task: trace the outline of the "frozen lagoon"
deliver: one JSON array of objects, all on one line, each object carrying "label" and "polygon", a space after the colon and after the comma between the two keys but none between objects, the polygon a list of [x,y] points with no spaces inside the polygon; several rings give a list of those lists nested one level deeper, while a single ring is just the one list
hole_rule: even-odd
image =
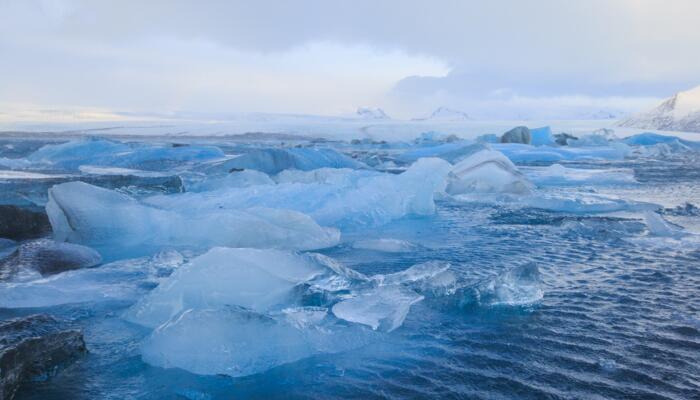
[{"label": "frozen lagoon", "polygon": [[[56,238],[96,248],[105,264],[46,276],[23,274],[0,284],[0,302],[3,318],[46,311],[84,330],[89,354],[50,379],[25,385],[17,398],[163,398],[414,397],[623,398],[634,397],[683,398],[697,397],[700,354],[700,239],[700,195],[699,152],[684,142],[649,137],[600,143],[597,138],[572,146],[477,143],[430,135],[415,141],[312,142],[299,139],[278,143],[202,138],[172,145],[142,139],[136,143],[98,139],[44,145],[34,139],[6,141],[3,201],[37,211],[46,207]],[[177,177],[180,186],[170,179],[160,186],[153,178]]]}]

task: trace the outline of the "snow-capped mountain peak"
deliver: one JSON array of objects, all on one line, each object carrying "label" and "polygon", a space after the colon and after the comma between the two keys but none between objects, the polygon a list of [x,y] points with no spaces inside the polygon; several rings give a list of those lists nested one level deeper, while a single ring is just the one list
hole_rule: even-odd
[{"label": "snow-capped mountain peak", "polygon": [[449,121],[462,121],[471,120],[468,114],[461,111],[456,110],[445,107],[438,107],[428,118],[420,118],[415,120],[426,120]]},{"label": "snow-capped mountain peak", "polygon": [[700,132],[700,86],[689,90],[676,93],[671,97],[665,100],[659,105],[651,110],[634,115],[627,119],[620,122],[619,126],[646,129],[652,129],[677,131]]},{"label": "snow-capped mountain peak", "polygon": [[363,107],[359,107],[356,112],[359,117],[367,119],[390,119],[390,117],[380,108]]}]

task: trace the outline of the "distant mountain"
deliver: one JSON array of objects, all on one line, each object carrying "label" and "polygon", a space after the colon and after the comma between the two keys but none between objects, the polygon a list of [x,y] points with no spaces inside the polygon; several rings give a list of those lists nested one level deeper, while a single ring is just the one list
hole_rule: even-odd
[{"label": "distant mountain", "polygon": [[634,115],[629,118],[622,121],[618,124],[621,127],[626,127],[644,129],[651,129],[675,131],[700,132],[700,86],[689,90],[677,93],[651,110]]},{"label": "distant mountain", "polygon": [[468,114],[461,111],[456,110],[445,107],[438,107],[428,118],[417,118],[413,120],[420,121],[428,120],[433,121],[448,121],[452,122],[457,121],[464,121],[471,120]]},{"label": "distant mountain", "polygon": [[392,119],[380,108],[361,107],[357,109],[356,114],[360,117],[366,119]]},{"label": "distant mountain", "polygon": [[582,113],[579,118],[582,119],[601,120],[608,119],[616,119],[621,117],[625,114],[624,112],[615,110],[600,109],[594,111]]}]

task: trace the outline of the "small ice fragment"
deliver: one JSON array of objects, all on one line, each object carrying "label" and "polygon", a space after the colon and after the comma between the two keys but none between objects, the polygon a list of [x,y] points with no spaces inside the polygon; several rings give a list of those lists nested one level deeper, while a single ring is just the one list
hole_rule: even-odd
[{"label": "small ice fragment", "polygon": [[333,314],[340,319],[369,326],[374,330],[379,330],[389,332],[394,330],[402,325],[412,305],[424,299],[424,297],[410,290],[397,285],[391,286],[382,286],[361,293],[356,296],[337,303],[332,307]]},{"label": "small ice fragment", "polygon": [[478,287],[479,300],[482,305],[502,305],[515,306],[531,304],[543,299],[544,293],[542,287],[541,276],[538,268],[535,263],[530,263],[510,269],[504,273]]}]

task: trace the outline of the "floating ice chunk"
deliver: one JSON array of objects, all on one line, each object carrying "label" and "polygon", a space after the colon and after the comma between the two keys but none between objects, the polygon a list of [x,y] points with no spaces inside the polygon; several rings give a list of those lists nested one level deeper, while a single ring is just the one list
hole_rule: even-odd
[{"label": "floating ice chunk", "polygon": [[461,161],[453,167],[449,175],[446,191],[451,194],[476,193],[500,193],[504,192],[517,193],[528,193],[532,186],[511,161],[501,153],[493,150],[482,150]]},{"label": "floating ice chunk", "polygon": [[298,307],[284,308],[281,312],[287,322],[296,328],[301,329],[307,328],[313,326],[318,326],[328,314],[328,309],[324,307],[318,307],[309,306],[305,307]]},{"label": "floating ice chunk", "polygon": [[188,308],[219,308],[225,305],[235,305],[262,312],[289,302],[292,289],[299,283],[307,281],[326,272],[325,268],[310,257],[271,249],[265,250],[238,248],[216,248],[194,259],[188,264],[180,268],[166,281],[131,308],[125,315],[128,320],[146,326],[155,327]]},{"label": "floating ice chunk", "polygon": [[396,285],[390,286],[381,286],[361,293],[356,296],[337,303],[332,307],[333,314],[338,318],[351,322],[369,326],[374,330],[378,330],[389,332],[394,330],[402,325],[412,305],[425,298],[411,290]]},{"label": "floating ice chunk", "polygon": [[85,174],[96,175],[130,176],[145,177],[164,177],[169,175],[162,172],[149,171],[145,171],[126,168],[114,167],[105,167],[89,165],[82,165],[78,167],[79,171]]},{"label": "floating ice chunk", "polygon": [[48,164],[55,167],[74,170],[83,165],[123,167],[125,168],[160,169],[188,161],[205,161],[223,158],[224,154],[219,148],[211,146],[182,146],[160,145],[131,145],[103,139],[89,138],[58,144],[51,144],[43,147],[26,157],[32,163]]},{"label": "floating ice chunk", "polygon": [[216,172],[225,173],[235,169],[251,169],[260,171],[272,176],[286,169],[311,170],[325,167],[338,168],[363,168],[362,164],[332,149],[326,148],[319,149],[307,148],[293,148],[279,149],[272,148],[255,150],[226,161],[209,166],[206,170],[209,173]]},{"label": "floating ice chunk", "polygon": [[562,191],[552,192],[536,191],[529,195],[519,196],[492,194],[468,194],[453,196],[454,200],[465,202],[504,204],[513,207],[534,208],[574,214],[605,213],[624,211],[641,211],[658,209],[659,205],[650,203],[623,199],[615,196],[609,196],[586,192],[566,192]]},{"label": "floating ice chunk", "polygon": [[450,269],[450,264],[438,262],[428,262],[414,265],[404,270],[395,273],[384,275],[374,276],[383,285],[390,285],[409,284],[424,281],[434,277]]},{"label": "floating ice chunk", "polygon": [[[347,226],[368,225],[379,225],[406,215],[428,215],[435,212],[434,193],[444,191],[445,178],[451,167],[446,161],[434,158],[425,158],[418,161],[401,175],[369,173],[362,171],[338,171],[336,175],[349,175],[345,177],[329,175],[335,183],[281,183],[277,185],[257,186],[232,190],[220,190],[203,193],[188,193],[165,196],[154,196],[144,201],[160,209],[175,210],[187,215],[214,210],[243,209],[256,206],[291,209],[310,215],[314,220],[323,225]],[[315,180],[320,177],[309,174],[290,174],[301,180]]]},{"label": "floating ice chunk", "polygon": [[663,237],[678,238],[688,235],[684,230],[669,223],[659,214],[653,211],[646,211],[644,214],[644,220],[650,235]]},{"label": "floating ice chunk", "polygon": [[531,138],[531,144],[535,146],[549,145],[553,145],[555,142],[550,126],[545,127],[537,128],[530,130]]},{"label": "floating ice chunk", "polygon": [[183,257],[176,252],[170,251],[152,257],[124,260],[104,265],[94,268],[86,268],[68,271],[46,277],[36,274],[33,280],[26,279],[20,282],[0,282],[0,307],[5,308],[44,307],[73,303],[113,301],[133,301],[158,284],[161,278],[167,275],[184,261]]},{"label": "floating ice chunk", "polygon": [[605,185],[615,185],[632,184],[636,183],[633,169],[585,169],[567,168],[560,164],[552,164],[551,166],[545,167],[522,167],[521,170],[532,182],[539,186],[545,186],[592,185],[596,186]]},{"label": "floating ice chunk", "polygon": [[338,230],[321,227],[308,216],[295,211],[263,208],[250,208],[239,210],[223,210],[217,207],[209,209],[196,209],[190,213],[161,209],[144,204],[129,196],[79,182],[71,182],[55,186],[49,190],[49,201],[46,207],[56,240],[87,244],[97,249],[106,257],[125,254],[142,255],[163,247],[186,248],[205,248],[219,245],[235,247],[271,247],[301,249],[314,249],[335,245],[339,240]]},{"label": "floating ice chunk", "polygon": [[696,141],[685,140],[674,136],[656,134],[649,132],[648,132],[628,137],[622,140],[628,145],[643,146],[653,146],[659,144],[667,144],[672,145],[680,144],[685,147],[697,150],[700,150],[700,142]]},{"label": "floating ice chunk", "polygon": [[307,184],[316,183],[320,183],[332,185],[347,186],[354,185],[362,178],[377,176],[381,176],[381,173],[368,170],[355,170],[344,168],[321,168],[310,171],[292,170],[284,170],[273,178],[278,183],[302,183]]},{"label": "floating ice chunk", "polygon": [[463,141],[453,142],[434,146],[421,148],[410,150],[398,156],[398,160],[405,162],[413,162],[421,158],[432,157],[438,157],[452,163],[488,148],[483,143],[474,143]]},{"label": "floating ice chunk", "polygon": [[223,176],[208,177],[198,180],[191,179],[186,185],[186,190],[196,192],[210,191],[225,188],[242,188],[259,185],[272,185],[276,183],[265,173],[254,170],[244,170],[242,171],[233,171]]},{"label": "floating ice chunk", "polygon": [[514,162],[558,161],[567,160],[577,160],[598,159],[621,160],[630,153],[630,147],[624,144],[625,143],[611,143],[606,146],[592,147],[555,147],[546,145],[537,147],[520,144],[511,143],[507,144],[496,144],[492,145],[493,149],[501,152]]},{"label": "floating ice chunk", "polygon": [[479,302],[483,305],[502,305],[515,306],[531,304],[543,299],[544,293],[542,286],[541,275],[537,266],[531,263],[516,267],[511,269],[478,287]]},{"label": "floating ice chunk", "polygon": [[531,144],[531,135],[530,131],[527,127],[523,126],[518,126],[506,132],[501,136],[500,141],[502,143],[512,143]]},{"label": "floating ice chunk", "polygon": [[186,310],[158,328],[141,344],[142,360],[152,365],[167,368],[177,367],[198,374],[222,374],[236,377],[256,374],[280,365],[290,363],[316,354],[340,352],[359,347],[369,342],[373,336],[370,331],[356,327],[343,327],[337,330],[331,325],[316,328],[320,311],[295,311],[288,314],[299,314],[314,315],[310,324],[298,326],[284,318],[277,319],[264,314],[233,306],[214,309]]},{"label": "floating ice chunk", "polygon": [[418,247],[414,244],[403,240],[386,238],[382,238],[380,239],[376,239],[360,240],[353,243],[352,247],[356,249],[362,249],[378,251],[382,252],[395,253],[415,251]]},{"label": "floating ice chunk", "polygon": [[589,134],[581,135],[576,139],[567,140],[567,145],[576,147],[605,146],[610,145],[610,142],[614,142],[619,140],[612,129],[603,128],[595,131]]}]

